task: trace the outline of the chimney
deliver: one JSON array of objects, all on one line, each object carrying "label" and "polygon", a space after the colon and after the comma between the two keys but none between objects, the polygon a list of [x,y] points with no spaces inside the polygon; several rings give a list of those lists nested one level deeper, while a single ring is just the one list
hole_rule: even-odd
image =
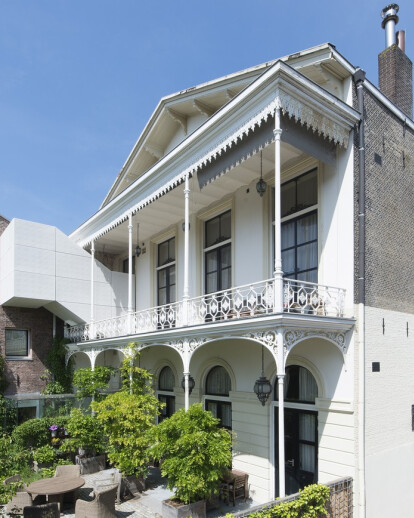
[{"label": "chimney", "polygon": [[395,27],[399,20],[398,14],[399,6],[396,4],[390,4],[382,10],[381,15],[383,19],[381,28],[385,29],[386,47],[378,56],[379,82],[379,88],[392,102],[408,116],[412,119],[413,111],[413,92],[412,69],[412,62],[405,53],[405,31],[399,31],[396,34]]}]

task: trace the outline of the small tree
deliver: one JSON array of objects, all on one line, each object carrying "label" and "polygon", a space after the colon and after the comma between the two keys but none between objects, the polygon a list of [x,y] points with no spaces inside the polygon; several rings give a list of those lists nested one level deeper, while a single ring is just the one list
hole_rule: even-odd
[{"label": "small tree", "polygon": [[154,394],[151,384],[152,375],[147,371],[135,365],[140,354],[134,349],[134,344],[130,344],[129,352],[121,367],[121,376],[124,382],[120,391],[109,395],[102,401],[94,401],[91,405],[93,410],[96,414],[97,419],[103,424],[105,434],[108,438],[108,458],[125,476],[130,475],[142,476],[146,475],[149,458],[146,432],[153,426],[161,405]]},{"label": "small tree", "polygon": [[186,504],[207,498],[218,491],[219,479],[231,464],[232,460],[231,448],[232,444],[232,438],[230,432],[219,426],[219,420],[208,411],[204,411],[201,404],[193,404],[188,411],[181,409],[149,431],[148,438],[151,446],[151,456],[158,460],[162,460],[162,474],[168,477],[168,488],[175,491],[175,497]]},{"label": "small tree", "polygon": [[97,401],[101,400],[105,395],[101,392],[106,389],[110,380],[110,377],[115,373],[115,369],[113,367],[101,366],[96,366],[93,370],[89,367],[76,370],[73,376],[73,383],[77,388],[76,397],[79,399],[83,399],[89,397]]}]

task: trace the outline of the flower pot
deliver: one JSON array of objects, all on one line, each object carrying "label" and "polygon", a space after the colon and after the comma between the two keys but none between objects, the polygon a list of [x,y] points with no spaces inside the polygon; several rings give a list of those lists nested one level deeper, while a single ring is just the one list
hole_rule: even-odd
[{"label": "flower pot", "polygon": [[53,437],[57,437],[57,430],[52,430],[51,432],[51,436]]},{"label": "flower pot", "polygon": [[204,500],[188,504],[184,504],[176,500],[172,499],[162,501],[162,518],[180,518],[193,516],[191,517],[195,518],[206,518],[206,501]]}]

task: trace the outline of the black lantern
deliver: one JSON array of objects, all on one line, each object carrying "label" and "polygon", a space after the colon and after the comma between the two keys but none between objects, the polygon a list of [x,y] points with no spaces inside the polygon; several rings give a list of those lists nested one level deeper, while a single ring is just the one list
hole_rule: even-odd
[{"label": "black lantern", "polygon": [[262,348],[262,372],[260,377],[256,381],[254,385],[254,389],[253,389],[262,405],[263,407],[272,391],[272,386],[269,380],[265,377],[264,372],[264,360],[263,345]]},{"label": "black lantern", "polygon": [[[195,382],[194,378],[190,375],[188,379],[189,394],[191,395],[192,391],[195,386]],[[181,382],[181,386],[185,391],[185,376],[184,375]]]},{"label": "black lantern", "polygon": [[256,185],[256,189],[261,198],[264,194],[265,193],[267,188],[267,184],[265,180],[263,180],[262,163],[262,151],[260,151],[260,179],[257,183]]},{"label": "black lantern", "polygon": [[138,258],[141,254],[142,250],[140,246],[139,245],[138,243],[137,246],[135,248],[135,256]]}]

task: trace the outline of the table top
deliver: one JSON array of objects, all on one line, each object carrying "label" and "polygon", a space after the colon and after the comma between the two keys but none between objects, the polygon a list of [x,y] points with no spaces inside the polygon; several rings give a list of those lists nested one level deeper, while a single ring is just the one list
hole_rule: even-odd
[{"label": "table top", "polygon": [[43,495],[49,495],[60,494],[72,491],[81,487],[85,484],[85,480],[81,477],[54,477],[40,480],[33,482],[27,487],[26,491],[30,493],[38,494]]}]

